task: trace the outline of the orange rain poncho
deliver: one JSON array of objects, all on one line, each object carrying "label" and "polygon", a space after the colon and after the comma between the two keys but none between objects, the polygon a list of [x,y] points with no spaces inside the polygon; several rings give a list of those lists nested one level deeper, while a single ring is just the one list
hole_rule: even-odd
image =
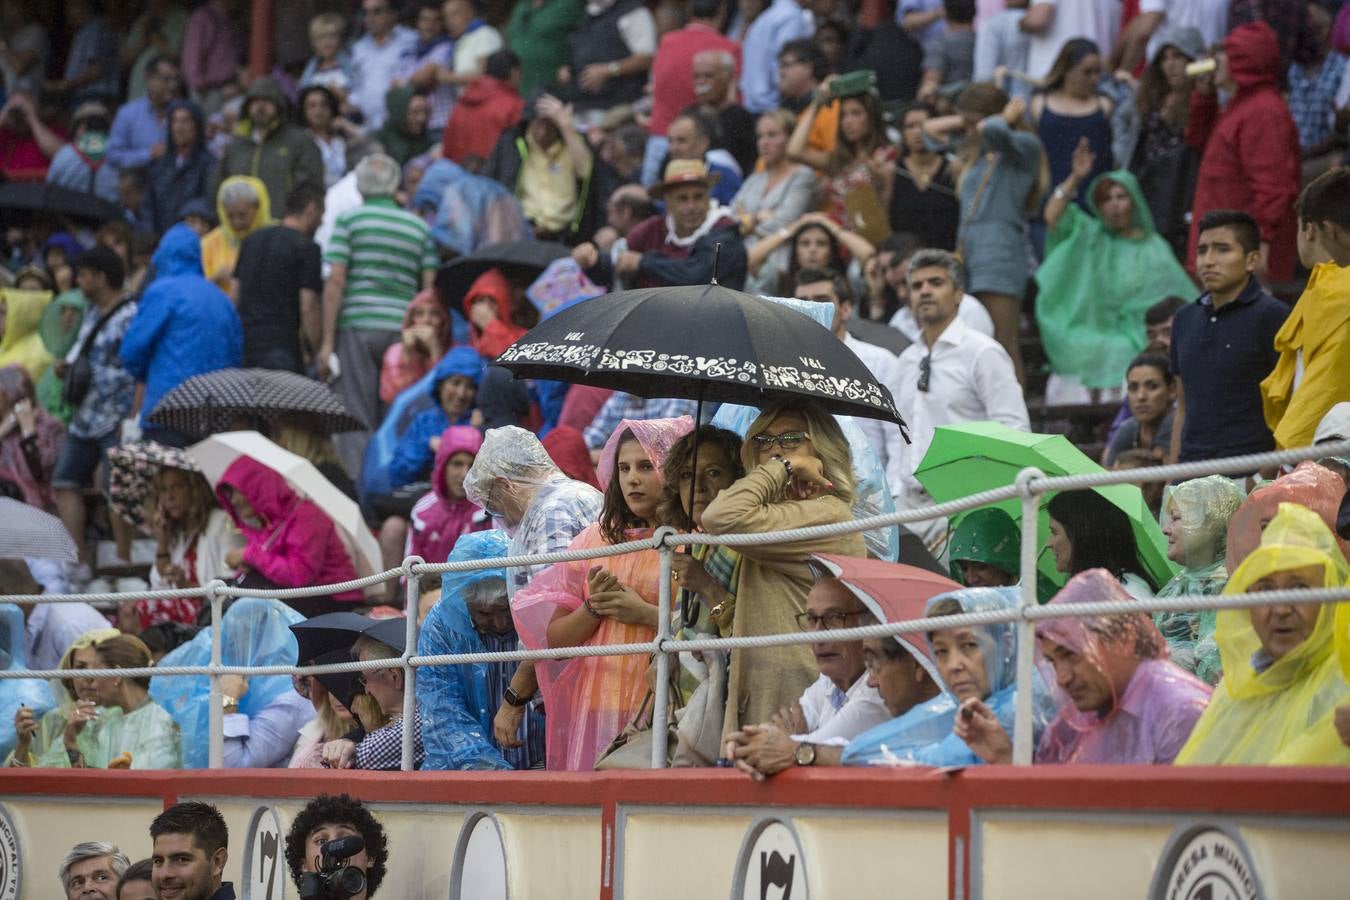
[{"label": "orange rain poncho", "polygon": [[[1350,690],[1334,650],[1335,605],[1323,604],[1310,637],[1258,672],[1257,659],[1266,655],[1247,609],[1222,610],[1218,615],[1216,634],[1225,674],[1176,763],[1193,765],[1220,764],[1255,765],[1278,764],[1326,765],[1350,763],[1350,748],[1340,742],[1333,723],[1334,707],[1350,698]],[[1263,534],[1261,544],[1232,575],[1224,594],[1239,594],[1273,573],[1317,566],[1323,569],[1325,587],[1346,585],[1350,569],[1330,530],[1316,513],[1295,504],[1283,503]]]},{"label": "orange rain poncho", "polygon": [[[1280,505],[1290,503],[1302,506],[1318,514],[1329,530],[1334,532],[1339,508],[1346,489],[1345,483],[1335,471],[1310,461],[1304,461],[1292,472],[1254,490],[1229,521],[1226,545],[1225,563],[1231,577],[1244,560],[1261,544],[1264,526],[1274,518]],[[1341,540],[1339,546],[1341,554],[1350,558],[1350,541]]]}]

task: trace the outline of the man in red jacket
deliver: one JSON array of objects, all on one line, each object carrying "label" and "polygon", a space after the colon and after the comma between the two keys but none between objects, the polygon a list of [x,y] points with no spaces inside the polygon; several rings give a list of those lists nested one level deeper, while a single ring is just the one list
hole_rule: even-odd
[{"label": "man in red jacket", "polygon": [[1194,198],[1187,267],[1194,269],[1198,223],[1207,212],[1217,209],[1235,209],[1249,212],[1261,230],[1261,256],[1256,275],[1267,283],[1292,279],[1296,257],[1297,219],[1294,208],[1301,185],[1301,157],[1297,129],[1280,91],[1281,59],[1277,34],[1264,21],[1240,26],[1226,36],[1213,83],[1228,92],[1231,98],[1221,111],[1212,85],[1196,88],[1185,137],[1188,144],[1203,152]]},{"label": "man in red jacket", "polygon": [[521,118],[524,103],[518,92],[521,78],[520,60],[510,50],[500,50],[489,56],[485,63],[485,73],[471,81],[459,98],[444,131],[442,154],[475,174],[479,172],[483,163],[490,155],[499,136],[517,125]]}]

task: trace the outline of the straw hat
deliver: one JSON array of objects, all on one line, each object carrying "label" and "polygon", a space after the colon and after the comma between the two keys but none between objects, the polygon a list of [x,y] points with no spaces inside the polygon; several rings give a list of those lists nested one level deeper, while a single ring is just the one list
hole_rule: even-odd
[{"label": "straw hat", "polygon": [[709,171],[706,164],[701,160],[671,160],[666,167],[663,181],[650,187],[649,194],[653,199],[660,199],[666,191],[691,184],[699,184],[710,189],[720,179],[720,173]]}]

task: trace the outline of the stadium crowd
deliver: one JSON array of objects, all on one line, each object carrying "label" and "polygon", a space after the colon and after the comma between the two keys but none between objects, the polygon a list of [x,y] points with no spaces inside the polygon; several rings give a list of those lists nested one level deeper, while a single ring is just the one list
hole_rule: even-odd
[{"label": "stadium crowd", "polygon": [[[225,664],[256,666],[398,659],[405,652],[403,615],[420,618],[420,654],[649,642],[657,631],[661,569],[654,549],[556,566],[490,568],[362,589],[342,584],[416,556],[435,563],[613,546],[668,526],[720,536],[832,524],[946,501],[930,469],[952,433],[1005,446],[1041,423],[1105,415],[1089,453],[1108,469],[1201,461],[1350,439],[1350,5],[1332,0],[900,0],[897,4],[819,0],[304,1],[274,4],[271,71],[249,69],[243,3],[1,1],[0,494],[57,517],[78,558],[63,563],[38,550],[0,560],[3,595],[187,589],[219,579],[249,589],[338,585],[322,598],[235,600],[220,619]],[[672,668],[669,759],[678,766],[732,765],[759,779],[793,766],[1009,762],[1016,690],[1033,691],[1037,763],[1350,763],[1350,605],[1315,604],[1045,620],[1037,626],[1038,675],[1019,686],[1013,625],[961,626],[895,638],[683,654]],[[675,558],[673,634],[727,638],[1015,608],[1025,578],[1048,604],[1342,586],[1350,579],[1350,457],[1330,456],[1295,467],[1132,488],[1133,512],[1106,491],[1062,491],[1047,502],[1048,537],[1037,572],[1020,571],[1018,525],[998,507],[886,531],[746,547],[700,546]],[[558,310],[628,290],[716,283],[788,304],[821,322],[820,345],[858,357],[907,424],[838,415],[787,391],[755,409],[640,397],[596,386],[516,379],[496,359]],[[63,679],[0,681],[0,748],[9,766],[154,769],[207,765],[206,678],[86,678],[79,670],[209,663],[210,613],[199,598],[144,598],[116,605],[0,603],[0,638],[10,669],[69,670]],[[418,669],[415,763],[421,769],[585,769],[647,765],[654,666],[640,655]],[[355,675],[224,677],[226,766],[399,769],[405,671],[396,665]]]}]

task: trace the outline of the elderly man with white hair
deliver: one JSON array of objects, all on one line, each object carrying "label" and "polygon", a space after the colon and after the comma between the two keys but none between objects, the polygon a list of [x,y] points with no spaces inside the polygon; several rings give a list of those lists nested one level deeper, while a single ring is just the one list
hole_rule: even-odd
[{"label": "elderly man with white hair", "polygon": [[[601,493],[589,485],[568,478],[560,471],[534,434],[514,425],[488,430],[473,464],[465,478],[464,487],[468,499],[482,508],[511,536],[508,557],[565,550],[582,530],[599,518],[603,501]],[[521,662],[505,691],[493,724],[494,736],[500,748],[520,747],[519,728],[528,708],[537,705],[537,681],[532,662]],[[509,567],[508,593],[512,596],[548,565]]]},{"label": "elderly man with white hair", "polygon": [[[363,199],[361,206],[338,215],[323,258],[330,268],[323,294],[323,339],[315,356],[319,378],[332,381],[347,409],[371,428],[378,426],[383,414],[378,389],[382,359],[387,348],[400,338],[405,310],[416,292],[431,287],[439,260],[428,226],[419,217],[401,208],[393,197],[401,179],[401,167],[386,154],[372,154],[356,165],[357,185]],[[337,436],[337,448],[342,463],[349,473],[359,472],[368,437],[365,433],[353,432]]]},{"label": "elderly man with white hair", "polygon": [[720,147],[732,156],[745,176],[754,171],[758,155],[756,137],[756,117],[737,102],[736,78],[737,74],[737,59],[732,53],[722,49],[709,49],[698,53],[693,57],[691,73],[696,102],[717,117],[721,139]]},{"label": "elderly man with white hair", "polygon": [[66,900],[117,900],[117,889],[120,878],[131,864],[129,858],[116,845],[95,841],[78,843],[68,852],[59,869],[59,875]]}]

